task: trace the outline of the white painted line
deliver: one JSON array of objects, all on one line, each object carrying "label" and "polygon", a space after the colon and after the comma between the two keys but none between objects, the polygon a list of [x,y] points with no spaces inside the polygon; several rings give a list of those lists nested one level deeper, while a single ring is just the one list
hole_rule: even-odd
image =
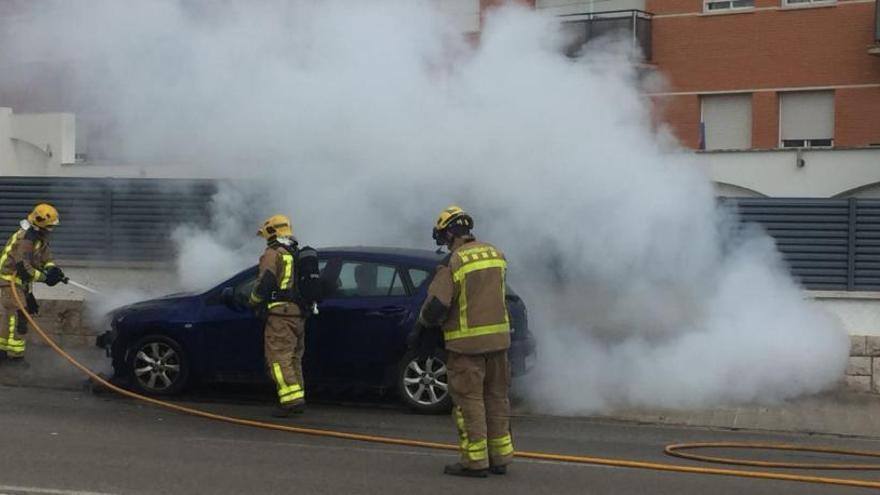
[{"label": "white painted line", "polygon": [[[56,489],[36,487],[20,486],[0,485],[0,492],[7,492],[44,495],[115,495],[102,492],[83,491],[60,489]],[[0,495],[10,495],[12,494],[0,493]]]}]

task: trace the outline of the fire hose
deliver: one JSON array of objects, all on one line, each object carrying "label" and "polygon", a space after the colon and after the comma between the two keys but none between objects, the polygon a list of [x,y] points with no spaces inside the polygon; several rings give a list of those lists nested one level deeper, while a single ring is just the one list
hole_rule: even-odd
[{"label": "fire hose", "polygon": [[[11,292],[16,303],[29,323],[49,347],[96,383],[123,396],[148,403],[169,410],[217,421],[238,425],[305,435],[373,443],[452,451],[459,451],[458,445],[412,439],[370,435],[366,434],[292,426],[218,414],[149,397],[130,391],[111,383],[78,361],[58,345],[41,327],[26,310],[21,297],[15,284],[10,284]],[[621,459],[541,452],[517,451],[515,457],[532,460],[652,470],[670,472],[788,481],[866,488],[880,489],[880,481],[814,476],[758,471],[702,467]],[[763,448],[774,448],[763,444],[678,444],[666,447],[667,454],[702,460],[711,460],[705,456],[683,455],[679,450],[709,446]],[[794,465],[780,466],[781,463],[762,463],[758,461],[743,461],[739,464],[757,465],[768,467],[805,467],[813,469],[875,469],[880,467],[875,465],[854,465],[867,467],[855,467],[843,465]],[[774,446],[778,449],[810,451],[860,456],[880,457],[880,453],[875,453],[791,446]],[[736,459],[712,458],[711,462],[730,463]]]}]

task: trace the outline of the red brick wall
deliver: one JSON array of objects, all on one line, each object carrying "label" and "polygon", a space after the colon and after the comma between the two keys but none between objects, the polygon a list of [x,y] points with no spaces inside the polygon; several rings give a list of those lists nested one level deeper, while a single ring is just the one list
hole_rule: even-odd
[{"label": "red brick wall", "polygon": [[873,144],[880,144],[880,87],[873,88],[851,89],[839,89],[835,91],[835,144],[839,146],[863,146]]},{"label": "red brick wall", "polygon": [[[756,0],[756,10],[739,13],[703,15],[703,0],[647,0],[647,9],[655,14],[653,22],[653,62],[670,82],[669,92],[701,93],[708,92],[771,90],[753,93],[753,147],[765,148],[778,146],[778,97],[772,89],[880,84],[880,57],[868,55],[867,48],[873,41],[874,3],[840,0],[836,5],[812,8],[779,8],[783,0]],[[836,89],[835,142],[841,146],[858,146],[880,142],[880,87],[860,89]],[[698,125],[699,111],[695,115],[682,109],[663,112],[680,135],[687,136]],[[694,140],[686,137],[684,143],[693,147]],[[670,107],[680,107],[680,101]]]},{"label": "red brick wall", "polygon": [[684,146],[695,149],[699,147],[700,141],[700,98],[696,95],[687,95],[683,96],[666,96],[653,98],[655,118],[670,125],[675,136]]},{"label": "red brick wall", "polygon": [[779,141],[779,130],[778,95],[774,92],[761,92],[752,94],[752,147],[758,149],[777,148]]},{"label": "red brick wall", "polygon": [[653,61],[670,79],[676,91],[705,91],[756,88],[880,83],[880,57],[868,55],[867,48],[873,41],[873,4],[860,3],[819,8],[770,10],[735,14],[674,17],[654,17]]}]

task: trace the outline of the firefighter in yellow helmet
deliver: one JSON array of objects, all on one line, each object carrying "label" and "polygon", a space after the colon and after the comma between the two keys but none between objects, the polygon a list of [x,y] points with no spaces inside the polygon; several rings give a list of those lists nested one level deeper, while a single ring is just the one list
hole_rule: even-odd
[{"label": "firefighter in yellow helmet", "polygon": [[437,267],[415,329],[409,340],[411,347],[417,347],[423,355],[438,341],[435,328],[441,329],[448,357],[449,391],[454,404],[453,415],[459,434],[460,462],[446,466],[444,472],[450,475],[474,477],[487,477],[488,473],[505,474],[514,452],[509,422],[510,367],[507,354],[511,343],[509,319],[505,299],[507,263],[502,252],[491,244],[477,241],[472,232],[474,220],[461,207],[451,206],[441,212],[433,230],[433,236],[438,245],[447,247],[451,254]]},{"label": "firefighter in yellow helmet", "polygon": [[20,222],[20,227],[7,241],[0,257],[0,336],[0,350],[14,362],[23,362],[26,346],[27,323],[16,303],[11,291],[10,285],[15,284],[30,314],[36,314],[39,309],[32,292],[33,282],[42,282],[52,286],[67,280],[62,270],[54,264],[48,245],[50,232],[59,224],[59,216],[57,210],[51,205],[43,203],[35,206],[26,219]]},{"label": "firefighter in yellow helmet", "polygon": [[275,215],[266,220],[257,234],[267,240],[267,246],[259,262],[257,279],[250,297],[250,304],[257,309],[258,313],[266,317],[264,340],[265,355],[270,375],[277,387],[279,403],[272,416],[286,417],[293,413],[302,413],[305,406],[305,394],[302,369],[305,324],[303,311],[297,303],[296,290],[295,256],[297,244],[289,218],[283,215]]}]

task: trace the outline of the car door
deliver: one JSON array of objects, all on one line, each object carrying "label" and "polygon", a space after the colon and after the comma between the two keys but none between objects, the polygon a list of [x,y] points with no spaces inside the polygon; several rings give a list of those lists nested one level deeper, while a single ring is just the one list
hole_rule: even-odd
[{"label": "car door", "polygon": [[320,354],[323,379],[329,383],[380,386],[384,383],[386,368],[400,347],[402,327],[412,316],[411,302],[402,270],[397,264],[365,259],[339,259],[335,291],[321,303],[318,345],[316,351]]},{"label": "car door", "polygon": [[204,339],[209,372],[208,376],[215,380],[236,382],[241,381],[260,381],[266,379],[263,345],[263,321],[255,316],[254,312],[249,308],[228,304],[219,296],[222,288],[229,287],[233,289],[233,298],[239,301],[246,300],[252,289],[256,279],[257,271],[253,268],[215,289],[216,293],[209,297],[199,323]]}]

